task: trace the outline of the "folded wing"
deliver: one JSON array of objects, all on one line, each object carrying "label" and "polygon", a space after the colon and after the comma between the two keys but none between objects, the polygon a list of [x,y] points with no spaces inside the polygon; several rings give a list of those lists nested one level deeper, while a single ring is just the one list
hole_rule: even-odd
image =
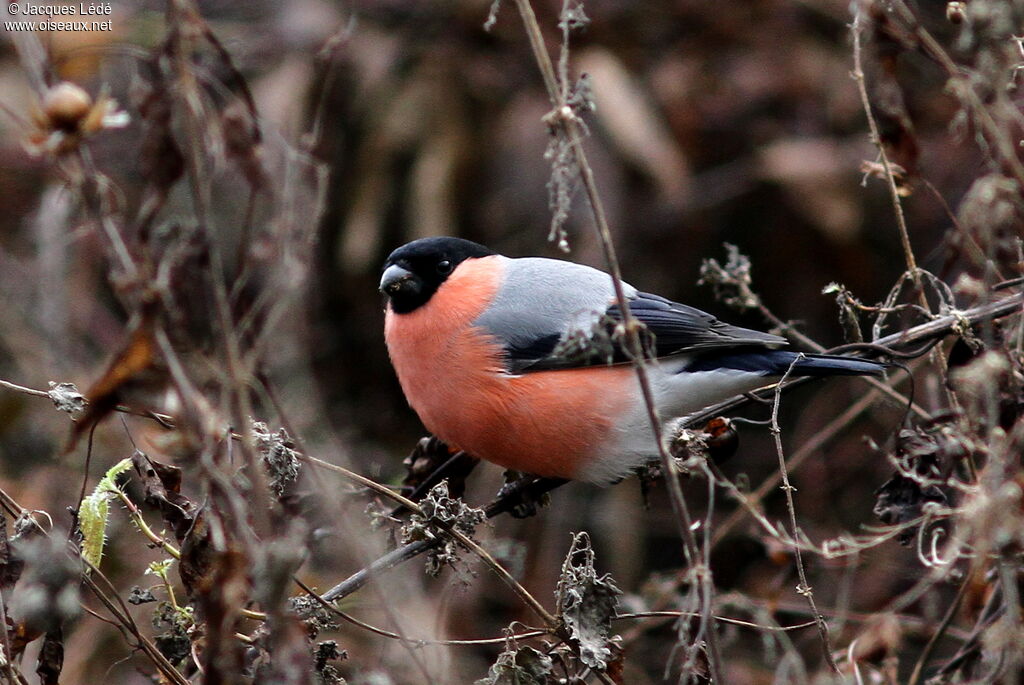
[{"label": "folded wing", "polygon": [[[474,323],[489,332],[503,347],[507,372],[513,373],[570,368],[625,362],[627,358],[615,333],[615,327],[623,318],[616,303],[610,276],[598,270],[574,263],[540,258],[507,259],[502,286],[494,302]],[[772,349],[786,345],[785,338],[723,323],[708,313],[653,294],[641,292],[624,283],[631,313],[651,332],[649,348],[657,358],[683,354],[749,349]]]}]

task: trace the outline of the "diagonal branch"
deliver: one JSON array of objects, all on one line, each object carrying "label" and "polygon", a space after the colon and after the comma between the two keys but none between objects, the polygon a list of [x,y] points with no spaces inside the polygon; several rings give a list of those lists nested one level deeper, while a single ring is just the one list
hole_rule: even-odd
[{"label": "diagonal branch", "polygon": [[[529,0],[515,0],[535,58],[554,109],[547,119],[550,124],[558,128],[569,141],[594,218],[599,240],[612,281],[616,303],[622,315],[625,349],[632,359],[658,449],[671,504],[688,563],[698,572],[701,588],[701,624],[694,645],[706,642],[712,679],[720,682],[721,663],[713,626],[708,619],[712,612],[713,583],[710,571],[701,555],[690,514],[679,483],[678,472],[662,438],[662,426],[656,410],[652,388],[647,374],[646,357],[641,338],[643,326],[632,314],[626,297],[620,268],[603,204],[598,191],[593,171],[588,162],[582,144],[582,123],[568,102],[568,85],[563,74],[561,88],[551,59],[544,45],[542,34]],[[697,650],[691,650],[690,662]]]}]

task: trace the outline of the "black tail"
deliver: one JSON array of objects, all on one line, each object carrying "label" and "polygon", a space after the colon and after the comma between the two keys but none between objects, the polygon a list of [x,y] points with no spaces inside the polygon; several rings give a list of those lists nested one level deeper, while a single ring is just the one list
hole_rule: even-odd
[{"label": "black tail", "polygon": [[791,376],[809,376],[814,377],[840,375],[881,375],[885,368],[885,364],[865,359],[835,355],[802,354],[786,350],[748,350],[702,356],[687,367],[686,371],[708,371],[727,369],[752,372],[767,376],[783,376],[792,368]]},{"label": "black tail", "polygon": [[[884,364],[872,360],[836,355],[825,355],[805,354],[803,358],[794,365],[793,374],[801,376],[859,375],[881,375],[885,368]],[[785,373],[796,358],[798,353],[788,352],[782,352],[790,358],[784,363],[785,369],[781,369],[781,373]]]}]

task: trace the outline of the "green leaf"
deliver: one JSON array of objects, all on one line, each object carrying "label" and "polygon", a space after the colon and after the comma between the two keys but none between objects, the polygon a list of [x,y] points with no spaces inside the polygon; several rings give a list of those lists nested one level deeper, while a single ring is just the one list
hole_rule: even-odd
[{"label": "green leaf", "polygon": [[83,536],[82,555],[92,565],[98,567],[102,558],[109,512],[109,500],[115,496],[116,478],[133,467],[130,459],[124,459],[109,469],[91,494],[83,499],[79,512],[79,526]]}]

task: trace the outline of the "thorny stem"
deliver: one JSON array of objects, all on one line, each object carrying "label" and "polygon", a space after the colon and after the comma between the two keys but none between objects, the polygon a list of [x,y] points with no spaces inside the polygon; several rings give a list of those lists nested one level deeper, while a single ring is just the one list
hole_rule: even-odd
[{"label": "thorny stem", "polygon": [[[787,469],[796,469],[875,402],[878,397],[878,392],[869,392],[808,439],[786,462]],[[781,479],[781,472],[776,471],[756,489],[741,499],[742,507],[738,508],[723,521],[716,526],[712,539],[713,546],[726,539],[735,527],[751,512],[756,512],[756,505],[771,492]]]},{"label": "thorny stem", "polygon": [[180,551],[162,537],[153,531],[146,522],[138,508],[131,500],[124,491],[119,488],[115,488],[109,492],[114,494],[118,497],[128,510],[130,517],[145,537],[149,539],[153,544],[158,546],[175,559],[180,559]]},{"label": "thorny stem", "polygon": [[[795,365],[805,358],[801,353],[790,365],[782,379],[775,389],[775,398],[772,411],[770,431],[774,440],[782,482],[781,488],[785,494],[794,541],[800,543],[801,533],[797,520],[793,495],[794,488],[789,481],[786,461],[781,438],[781,429],[778,422],[778,413],[781,402],[781,386],[791,374]],[[827,623],[816,607],[812,589],[807,579],[799,543],[793,546],[800,585],[796,590],[806,598],[818,627],[826,662],[835,673],[840,673],[833,657]]]},{"label": "thorny stem", "polygon": [[[872,141],[878,150],[897,223],[902,248],[907,268],[913,280],[921,306],[927,311],[931,311],[922,283],[920,271],[910,243],[909,234],[898,189],[888,156],[871,106],[862,65],[862,43],[861,38],[863,30],[861,9],[859,4],[854,3],[855,11],[854,20],[851,26],[854,66],[853,77],[857,83],[858,90],[869,126]],[[937,347],[933,352],[933,360],[942,378],[947,398],[953,407],[958,405],[955,395],[948,387],[945,376],[945,355]]]},{"label": "thorny stem", "polygon": [[[710,615],[713,587],[711,572],[701,557],[691,518],[679,483],[677,469],[663,442],[662,430],[645,364],[645,354],[640,336],[642,325],[632,314],[626,297],[620,268],[605,211],[597,187],[593,171],[588,162],[583,148],[580,122],[567,101],[567,84],[559,84],[551,59],[544,44],[543,36],[529,0],[514,0],[524,24],[528,39],[554,109],[548,121],[560,128],[568,138],[595,221],[595,225],[615,294],[615,300],[621,314],[627,352],[632,358],[665,475],[665,479],[687,561],[696,572],[699,568],[698,578],[701,588],[701,615]],[[712,681],[720,682],[721,662],[713,627],[702,620],[702,628],[694,643],[697,649],[691,650],[689,660],[694,659],[702,637],[707,645]]]}]

